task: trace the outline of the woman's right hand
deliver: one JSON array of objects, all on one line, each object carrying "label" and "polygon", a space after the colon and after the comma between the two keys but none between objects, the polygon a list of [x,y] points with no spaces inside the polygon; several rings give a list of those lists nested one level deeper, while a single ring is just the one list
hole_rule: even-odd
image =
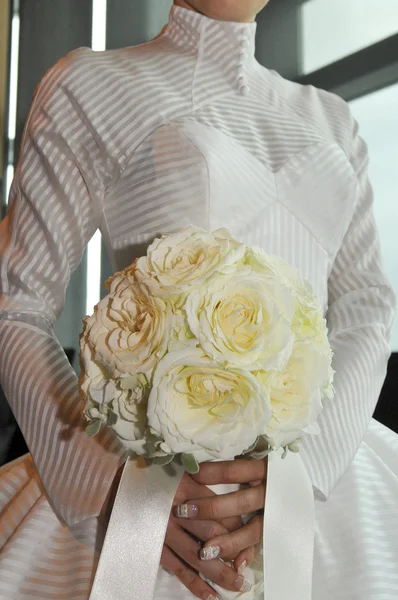
[{"label": "woman's right hand", "polygon": [[[201,547],[200,541],[205,542],[217,536],[226,534],[242,526],[242,521],[240,517],[233,517],[220,521],[202,520],[194,521],[178,519],[175,515],[175,507],[185,503],[188,499],[208,497],[216,494],[203,484],[195,482],[189,474],[185,473],[177,490],[173,503],[160,562],[163,567],[176,576],[191,593],[203,600],[216,600],[218,594],[198,575],[199,570],[205,577],[227,590],[239,591],[242,585],[241,577],[234,568],[220,560],[202,561],[199,555]],[[183,521],[183,528],[180,522]]]}]

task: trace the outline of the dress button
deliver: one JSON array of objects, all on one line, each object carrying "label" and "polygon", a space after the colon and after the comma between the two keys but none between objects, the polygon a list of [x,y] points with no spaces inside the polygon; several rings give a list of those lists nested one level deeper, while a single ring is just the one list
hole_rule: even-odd
[{"label": "dress button", "polygon": [[244,84],[239,88],[240,94],[245,96],[246,95],[248,94],[250,90],[249,86]]}]

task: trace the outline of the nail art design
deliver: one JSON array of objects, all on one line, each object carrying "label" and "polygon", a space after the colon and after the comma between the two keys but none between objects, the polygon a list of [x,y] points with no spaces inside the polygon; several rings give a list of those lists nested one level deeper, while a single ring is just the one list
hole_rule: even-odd
[{"label": "nail art design", "polygon": [[238,570],[238,574],[242,576],[247,566],[247,562],[246,560],[239,566]]},{"label": "nail art design", "polygon": [[252,583],[247,579],[240,575],[237,579],[236,581],[236,585],[239,591],[244,592],[249,592],[252,588]]},{"label": "nail art design", "polygon": [[196,505],[192,504],[181,504],[176,507],[175,512],[176,516],[179,518],[184,518],[186,519],[196,517],[198,513],[198,508]]},{"label": "nail art design", "polygon": [[178,518],[188,518],[188,505],[186,504],[181,504],[183,505],[178,505],[175,510],[175,513]]},{"label": "nail art design", "polygon": [[218,558],[220,554],[220,547],[216,546],[207,546],[209,547],[205,547],[200,550],[200,556],[201,560],[210,560]]}]

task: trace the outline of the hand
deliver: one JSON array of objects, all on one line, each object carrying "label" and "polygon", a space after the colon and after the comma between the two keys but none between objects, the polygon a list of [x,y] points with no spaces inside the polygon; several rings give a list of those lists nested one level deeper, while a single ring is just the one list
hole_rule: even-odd
[{"label": "hand", "polygon": [[199,554],[202,545],[200,541],[204,542],[214,537],[223,536],[231,531],[239,529],[242,524],[241,516],[237,515],[223,519],[203,519],[196,521],[183,520],[175,516],[175,510],[177,506],[186,503],[189,498],[202,499],[209,499],[217,495],[204,485],[193,480],[192,476],[185,473],[181,481],[173,502],[173,508],[170,516],[160,563],[163,567],[172,573],[197,597],[206,600],[217,597],[216,592],[198,574],[199,570],[206,577],[226,589],[233,591],[240,591],[245,589],[245,580],[233,567],[220,560],[205,562],[201,561]]},{"label": "hand", "polygon": [[[233,493],[194,499],[190,498],[190,502],[176,508],[180,517],[196,523],[210,519],[216,521],[264,509],[268,460],[255,460],[235,459],[235,461],[203,463],[198,474],[191,476],[198,483],[209,485],[236,483],[247,483],[250,487]],[[260,550],[263,533],[263,514],[256,514],[243,526],[211,537],[205,544],[201,552],[201,560],[210,560],[220,557],[226,560],[234,559],[234,567],[238,570],[243,564],[250,565]]]}]

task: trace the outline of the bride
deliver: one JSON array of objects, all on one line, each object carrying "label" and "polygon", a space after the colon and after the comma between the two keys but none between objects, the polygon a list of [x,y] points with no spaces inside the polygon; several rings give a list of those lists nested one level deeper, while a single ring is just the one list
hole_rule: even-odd
[{"label": "bride", "polygon": [[[54,324],[64,305],[65,291],[91,237],[100,229],[115,271],[126,267],[158,233],[171,233],[190,223],[207,229],[228,228],[237,239],[287,259],[311,283],[325,310],[334,357],[336,395],[318,419],[322,435],[304,442],[301,455],[312,484],[316,515],[313,600],[395,600],[398,596],[398,436],[371,418],[386,372],[395,297],[382,269],[373,211],[373,191],[368,176],[368,151],[346,102],[338,96],[312,86],[301,86],[262,66],[255,59],[256,15],[266,6],[266,0],[175,0],[167,26],[155,40],[144,45],[103,52],[78,47],[50,69],[37,87],[26,124],[7,215],[0,225],[0,377],[4,391],[27,441],[31,453],[0,468],[0,600],[51,599],[88,600],[126,454],[116,438],[106,431],[91,439],[85,433],[76,377],[54,333]],[[154,599],[161,600],[224,597],[250,597],[250,582],[245,575],[261,549],[268,461],[238,459],[229,463],[205,463],[197,476],[184,475],[175,497],[162,552]],[[235,492],[217,497],[207,486],[217,484],[244,484]],[[245,513],[254,513],[245,525],[240,517]],[[130,598],[140,598],[139,589],[133,589]]]}]

